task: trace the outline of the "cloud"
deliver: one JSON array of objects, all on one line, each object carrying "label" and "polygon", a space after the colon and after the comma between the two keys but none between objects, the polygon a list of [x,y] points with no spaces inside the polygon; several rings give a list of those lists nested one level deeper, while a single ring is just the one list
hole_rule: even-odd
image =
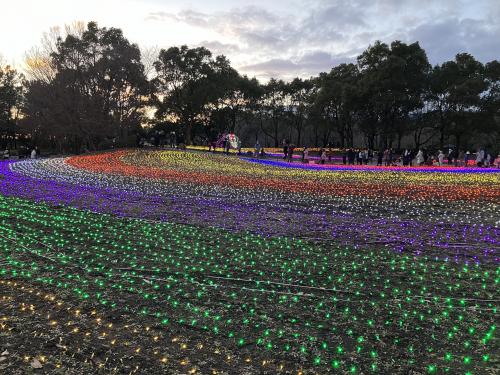
[{"label": "cloud", "polygon": [[422,46],[427,52],[430,61],[434,64],[440,63],[454,58],[456,54],[463,52],[471,53],[475,58],[483,62],[489,61],[499,58],[500,52],[500,44],[498,40],[500,33],[500,25],[491,25],[481,20],[451,18],[435,23],[425,23],[409,31],[407,38],[420,41]]},{"label": "cloud", "polygon": [[340,62],[354,61],[356,56],[378,39],[388,43],[396,39],[409,43],[419,41],[428,54],[431,63],[440,63],[453,58],[458,53],[467,51],[483,62],[497,58],[500,54],[500,43],[498,43],[500,6],[497,0],[476,0],[475,5],[465,0],[375,0],[368,2],[364,0],[294,0],[289,6],[271,7],[266,5],[256,6],[245,6],[243,1],[234,0],[232,9],[211,11],[187,9],[175,12],[155,12],[148,15],[149,20],[183,23],[201,31],[208,30],[219,37],[208,40],[205,38],[199,41],[217,54],[225,54],[244,72],[256,74],[261,77],[290,77],[295,74],[305,76],[328,70]]},{"label": "cloud", "polygon": [[239,70],[246,73],[252,73],[259,77],[267,79],[274,77],[278,77],[287,79],[291,79],[297,76],[304,78],[323,72],[330,71],[333,67],[343,63],[355,62],[355,57],[348,55],[332,55],[331,53],[323,51],[314,51],[305,54],[300,57],[295,57],[288,59],[272,59],[265,61],[240,67]]},{"label": "cloud", "polygon": [[331,33],[337,34],[342,32],[344,33],[351,32],[359,28],[368,26],[365,19],[366,12],[365,7],[359,5],[359,2],[353,1],[324,2],[324,5],[314,9],[304,19],[300,28],[302,32],[307,32],[307,36],[322,37],[332,37]]},{"label": "cloud", "polygon": [[208,49],[215,55],[227,54],[231,54],[240,52],[240,47],[236,44],[227,43],[223,43],[218,41],[214,41],[202,40],[198,45],[198,46],[202,46]]},{"label": "cloud", "polygon": [[347,37],[341,32],[347,32],[348,26],[363,26],[363,20],[356,13],[355,9],[351,9],[351,15],[347,15],[344,10],[349,7],[346,0],[342,6],[338,5],[307,12],[305,16],[297,18],[285,13],[281,14],[276,14],[264,9],[252,5],[220,12],[206,13],[185,10],[176,13],[156,12],[148,14],[147,20],[180,22],[198,28],[205,28],[216,32],[224,39],[229,39],[240,45],[240,51],[252,51],[256,53],[288,53],[300,46],[306,46],[312,48],[323,45],[327,42],[337,43]]},{"label": "cloud", "polygon": [[156,12],[152,12],[147,15],[146,20],[159,21],[170,21],[183,22],[192,26],[201,27],[209,27],[210,16],[209,15],[191,10],[184,10],[178,13],[171,13],[162,11]]}]

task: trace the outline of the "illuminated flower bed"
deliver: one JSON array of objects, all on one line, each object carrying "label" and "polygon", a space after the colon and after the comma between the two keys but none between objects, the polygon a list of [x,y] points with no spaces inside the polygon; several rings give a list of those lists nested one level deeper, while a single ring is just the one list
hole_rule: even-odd
[{"label": "illuminated flower bed", "polygon": [[[498,229],[493,226],[498,206],[490,203],[486,206],[480,202],[442,201],[419,201],[417,205],[413,199],[362,198],[344,196],[317,196],[271,190],[230,188],[219,185],[202,185],[195,183],[174,183],[170,181],[108,174],[95,174],[69,166],[63,159],[51,159],[42,161],[14,163],[11,167],[16,173],[3,169],[9,175],[0,186],[4,194],[13,194],[33,199],[74,206],[100,212],[206,226],[211,225],[239,231],[246,230],[267,235],[291,236],[319,241],[334,240],[338,243],[349,245],[377,244],[399,251],[410,251],[417,254],[426,253],[444,259],[449,258],[459,260],[464,256],[468,259],[498,261],[497,239]],[[39,179],[29,179],[28,175]]]},{"label": "illuminated flower bed", "polygon": [[405,197],[417,199],[484,200],[498,203],[500,199],[500,188],[498,184],[500,173],[451,175],[447,173],[437,173],[430,177],[428,173],[408,173],[400,170],[354,171],[344,170],[337,174],[322,170],[315,171],[292,168],[287,169],[259,164],[247,165],[247,161],[219,156],[205,156],[193,153],[173,152],[146,153],[142,152],[116,152],[108,154],[101,154],[67,159],[67,163],[75,167],[95,172],[117,174],[184,182],[195,181],[200,184],[217,185],[258,189],[270,189],[282,191],[340,196],[345,195],[364,196]]},{"label": "illuminated flower bed", "polygon": [[[120,367],[131,373],[315,373],[338,372],[367,373],[489,373],[497,367],[497,336],[500,229],[500,174],[488,170],[445,173],[425,170],[304,168],[279,162],[267,163],[229,156],[173,151],[121,151],[79,157],[0,163],[0,334],[25,351],[9,364],[24,368],[36,358],[47,373],[66,370],[72,373],[117,372]],[[36,320],[38,326],[20,320],[22,316]],[[49,333],[28,334],[22,328]],[[47,346],[48,335],[56,344]]]}]

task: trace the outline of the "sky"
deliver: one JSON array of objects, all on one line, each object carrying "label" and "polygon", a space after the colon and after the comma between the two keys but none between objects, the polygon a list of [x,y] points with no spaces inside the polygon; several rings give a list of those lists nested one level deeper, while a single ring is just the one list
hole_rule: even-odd
[{"label": "sky", "polygon": [[360,53],[377,40],[388,43],[399,40],[409,43],[418,41],[427,52],[430,62],[435,65],[451,59],[458,53],[469,52],[482,62],[500,59],[500,0],[260,0],[254,1],[232,0],[193,0],[189,1],[155,0],[0,0],[0,54],[5,62],[22,67],[25,52],[40,43],[42,34],[54,26],[62,26],[77,21],[97,21],[100,26],[121,28],[128,39],[142,47],[167,48],[171,46],[186,44],[192,47],[203,45],[216,54],[225,54],[240,73],[266,80],[272,77],[290,79],[297,76],[308,77],[330,69],[340,63],[354,61]]}]

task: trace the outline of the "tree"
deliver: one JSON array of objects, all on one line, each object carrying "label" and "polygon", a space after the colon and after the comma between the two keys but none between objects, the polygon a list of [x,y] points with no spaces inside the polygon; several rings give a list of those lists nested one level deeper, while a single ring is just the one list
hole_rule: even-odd
[{"label": "tree", "polygon": [[168,119],[181,125],[186,145],[192,143],[193,128],[197,124],[209,122],[211,111],[216,106],[216,102],[223,96],[227,89],[228,81],[228,76],[234,77],[237,73],[230,67],[229,62],[225,57],[219,56],[214,60],[210,51],[203,47],[189,49],[186,45],[179,47],[172,47],[166,50],[162,49],[157,60],[154,65],[158,76],[153,81],[155,89],[154,104],[157,109],[156,118],[161,121]]},{"label": "tree", "polygon": [[[335,131],[339,138],[340,147],[353,146],[353,129],[355,121],[357,109],[357,104],[356,99],[358,94],[357,88],[359,77],[359,72],[357,68],[354,64],[342,64],[334,68],[327,74],[320,74],[319,79],[319,89],[314,104],[313,110],[316,114],[318,119],[327,125],[328,133],[328,139],[331,131]],[[324,140],[325,144],[329,140]]]},{"label": "tree", "polygon": [[439,146],[443,148],[447,136],[454,136],[457,150],[466,136],[482,130],[484,119],[481,112],[481,97],[488,87],[483,74],[483,65],[468,54],[457,54],[455,61],[448,61],[433,69],[430,82],[430,94],[429,98],[431,102],[438,121],[439,139]]},{"label": "tree", "polygon": [[[316,88],[312,79],[308,80],[303,80],[299,78],[296,78],[285,85],[284,91],[285,97],[285,114],[287,119],[290,124],[290,129],[295,131],[297,138],[297,145],[301,145],[304,129],[307,124],[309,114],[315,95]],[[292,139],[292,130],[289,133],[289,138]]]},{"label": "tree", "polygon": [[145,102],[144,98],[149,91],[139,48],[127,40],[120,29],[110,28],[99,28],[96,23],[90,22],[82,35],[68,34],[65,39],[59,38],[56,43],[55,50],[51,55],[51,65],[56,71],[54,79],[35,79],[28,84],[28,98],[25,110],[31,121],[31,127],[37,129],[48,137],[62,137],[73,146],[73,152],[79,152],[81,147],[96,149],[107,139],[118,139],[120,144],[128,144],[130,135],[140,126]]},{"label": "tree", "polygon": [[369,138],[374,139],[376,135],[380,136],[380,147],[391,147],[394,140],[398,140],[398,148],[400,148],[401,139],[407,131],[407,124],[410,114],[423,106],[423,96],[427,83],[427,77],[430,67],[425,51],[420,46],[418,42],[408,45],[399,41],[395,41],[389,46],[381,42],[377,42],[358,57],[358,65],[361,73],[360,88],[363,109],[362,130]]},{"label": "tree", "polygon": [[2,141],[2,147],[7,146],[10,142],[15,141],[15,136],[16,130],[15,126],[19,115],[19,110],[23,97],[22,76],[9,66],[0,66],[0,134]]},{"label": "tree", "polygon": [[485,64],[484,75],[485,81],[487,85],[487,89],[482,97],[481,106],[484,116],[485,126],[487,133],[491,134],[493,144],[500,145],[500,61],[495,60]]},{"label": "tree", "polygon": [[287,82],[275,78],[262,85],[255,79],[240,75],[223,55],[215,56],[206,48],[173,47],[168,49],[144,48],[142,54],[137,45],[130,43],[117,28],[99,28],[97,24],[77,22],[64,28],[53,28],[43,36],[41,45],[26,53],[26,96],[20,88],[20,77],[14,73],[2,72],[2,82],[0,126],[4,139],[9,128],[11,133],[20,107],[21,99],[25,97],[21,122],[28,128],[34,142],[45,140],[61,151],[68,145],[74,153],[82,148],[96,149],[117,145],[130,145],[132,136],[142,134],[142,125],[151,125],[174,131],[188,144],[226,132],[236,132],[247,145],[264,134],[263,144],[280,145],[281,139],[286,138],[299,144],[313,140],[316,146],[324,146],[333,141],[342,147],[367,146],[371,148],[401,147],[403,142],[413,142],[416,147],[454,142],[458,148],[467,142],[488,146],[497,143],[500,136],[500,63],[494,60],[484,66],[468,54],[458,54],[455,59],[431,68],[424,51],[417,42],[411,44],[395,41],[389,45],[378,41],[363,52],[354,64],[341,64],[318,76],[307,79],[296,78]]},{"label": "tree", "polygon": [[261,118],[260,119],[262,132],[273,140],[274,147],[279,147],[280,138],[284,117],[285,95],[285,83],[281,80],[271,79],[263,88],[263,93],[261,97],[259,105]]}]

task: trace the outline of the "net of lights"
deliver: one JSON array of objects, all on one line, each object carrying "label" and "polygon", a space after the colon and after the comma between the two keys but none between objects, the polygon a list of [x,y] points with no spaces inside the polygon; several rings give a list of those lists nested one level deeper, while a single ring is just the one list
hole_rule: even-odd
[{"label": "net of lights", "polygon": [[[317,240],[333,239],[344,244],[379,243],[401,251],[410,249],[418,253],[434,251],[439,257],[459,259],[464,255],[476,261],[480,258],[498,261],[498,232],[494,220],[498,217],[499,207],[492,198],[486,206],[482,200],[472,200],[448,195],[447,199],[409,199],[402,197],[365,197],[345,195],[318,195],[256,188],[230,188],[221,184],[194,183],[92,172],[70,166],[65,159],[51,159],[42,161],[15,163],[8,168],[6,164],[0,164],[0,170],[6,177],[0,181],[0,192],[60,204],[68,204],[95,211],[201,225],[215,225],[231,229],[244,230],[273,235],[313,236]],[[127,154],[123,159],[130,158],[138,164],[143,158],[152,163],[154,158],[160,159],[158,165],[171,168],[214,171],[217,163],[233,165],[237,163],[235,170],[249,165],[245,162],[216,156],[183,155],[179,152]],[[496,185],[494,176],[454,176],[452,180],[444,179],[449,184],[454,181],[474,189],[478,184],[487,187]],[[355,189],[361,189],[357,181],[349,181],[342,171],[331,179],[343,178]],[[439,188],[439,175],[422,175],[428,185],[434,177]],[[364,178],[378,177],[380,173],[369,173]],[[396,177],[402,180],[409,174],[397,173]],[[381,177],[381,190],[388,177]],[[104,165],[114,169],[112,162],[106,161]],[[282,173],[274,168],[269,173]],[[442,185],[441,190],[447,190],[447,185]],[[358,179],[357,173],[350,173]],[[423,186],[415,185],[414,190]]]},{"label": "net of lights", "polygon": [[[236,234],[217,228],[199,228],[170,223],[158,224],[65,208],[54,214],[52,207],[15,198],[1,198],[0,206],[3,215],[0,221],[0,248],[6,263],[0,269],[0,277],[34,282],[73,293],[79,299],[92,301],[116,312],[123,310],[150,317],[169,330],[178,327],[192,327],[206,332],[207,344],[216,339],[222,340],[237,353],[239,348],[266,353],[271,363],[276,358],[297,358],[314,368],[340,368],[346,371],[389,371],[393,365],[386,358],[398,358],[400,369],[417,368],[430,371],[472,371],[488,365],[498,306],[495,296],[499,269],[487,264],[467,266],[462,264],[439,262],[425,256],[414,258],[383,249],[366,251],[337,247],[323,247],[306,241],[283,238],[269,238],[248,234]],[[17,217],[15,223],[7,218]]]},{"label": "net of lights", "polygon": [[[212,347],[212,341],[221,342],[233,360],[247,367],[250,360],[274,372],[307,369],[323,374],[327,369],[356,372],[407,372],[412,369],[430,372],[473,373],[494,367],[496,319],[498,315],[497,287],[499,280],[498,254],[500,234],[497,221],[500,214],[499,175],[494,173],[428,173],[416,170],[324,170],[284,168],[282,163],[268,165],[215,155],[173,151],[155,152],[122,151],[82,157],[0,163],[0,194],[12,198],[0,198],[0,281],[13,279],[57,293],[69,293],[84,304],[96,305],[115,314],[132,314],[167,331],[204,332],[200,347]],[[191,360],[180,360],[188,364],[199,358],[196,349]],[[155,221],[122,218],[129,216]]]}]

